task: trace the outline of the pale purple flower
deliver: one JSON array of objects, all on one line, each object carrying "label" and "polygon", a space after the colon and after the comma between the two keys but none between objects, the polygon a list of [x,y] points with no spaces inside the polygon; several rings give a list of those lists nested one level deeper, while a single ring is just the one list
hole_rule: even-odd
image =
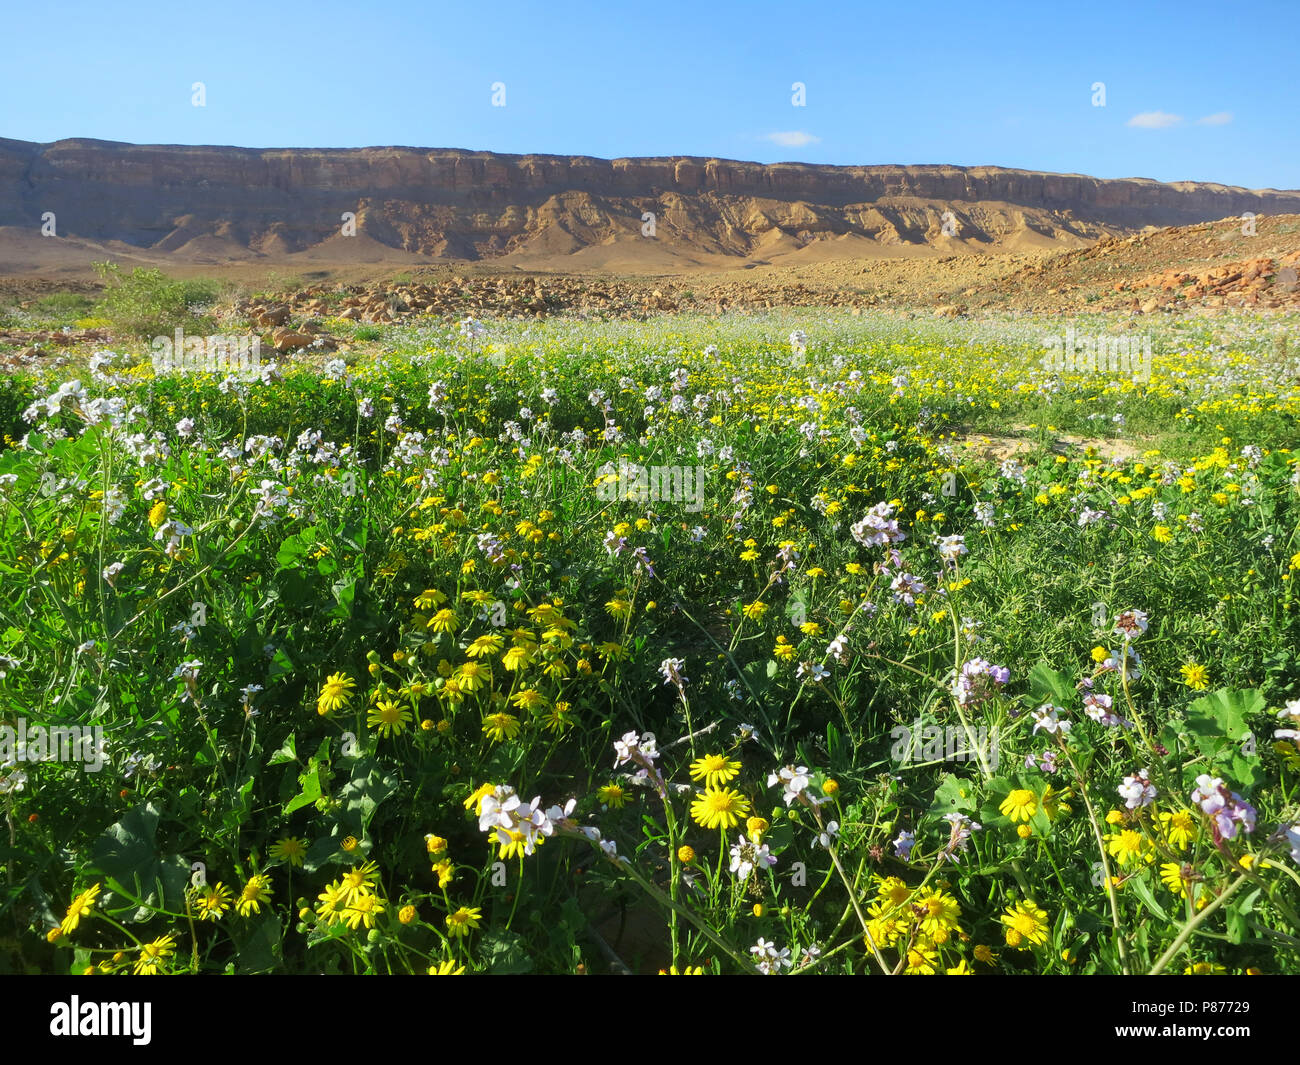
[{"label": "pale purple flower", "polygon": [[1052,748],[1040,754],[1030,752],[1025,758],[1025,768],[1035,768],[1044,773],[1055,773],[1058,769],[1057,762],[1058,752]]},{"label": "pale purple flower", "polygon": [[805,794],[811,783],[808,767],[802,766],[787,765],[770,774],[767,783],[770,788],[779,783],[783,790],[783,800],[788,807],[798,799]]},{"label": "pale purple flower", "polygon": [[1293,861],[1300,865],[1300,823],[1284,826],[1281,830],[1285,836],[1287,842],[1291,848],[1290,855]]},{"label": "pale purple flower", "polygon": [[677,658],[669,658],[661,661],[660,672],[665,678],[664,685],[673,684],[681,691],[688,679],[682,676],[680,671],[684,665],[684,661]]},{"label": "pale purple flower", "polygon": [[1067,735],[1071,728],[1071,723],[1067,720],[1063,720],[1058,716],[1064,712],[1062,708],[1049,704],[1044,704],[1032,711],[1035,723],[1032,731],[1035,733],[1041,729],[1051,734]]},{"label": "pale purple flower", "polygon": [[820,663],[802,662],[799,666],[796,672],[797,679],[801,679],[806,676],[810,676],[814,682],[819,682],[829,677],[831,673]]},{"label": "pale purple flower", "polygon": [[982,826],[964,814],[953,812],[944,814],[944,819],[950,823],[950,838],[940,856],[944,860],[958,861],[957,855],[967,849],[972,832],[981,830]]},{"label": "pale purple flower", "polygon": [[1208,816],[1212,818],[1216,837],[1228,841],[1235,837],[1240,827],[1248,833],[1255,831],[1256,810],[1238,794],[1229,790],[1222,779],[1203,774],[1197,777],[1197,786],[1191,794],[1191,800]]},{"label": "pale purple flower", "polygon": [[960,557],[969,553],[962,535],[949,535],[941,538],[938,542],[939,552],[945,563],[955,564]]},{"label": "pale purple flower", "polygon": [[742,834],[736,843],[730,849],[730,870],[742,882],[748,879],[755,868],[764,869],[773,867],[777,862],[776,857],[772,855],[767,844],[755,844]]},{"label": "pale purple flower", "polygon": [[1151,805],[1157,797],[1157,789],[1150,783],[1147,769],[1141,769],[1136,774],[1125,777],[1122,784],[1117,789],[1120,797],[1125,800],[1125,804],[1128,809],[1132,810]]},{"label": "pale purple flower", "polygon": [[888,503],[882,502],[872,507],[861,521],[851,526],[850,533],[856,541],[864,546],[884,546],[891,543],[900,542],[907,538],[907,534],[899,529],[897,521],[892,519],[895,508]]},{"label": "pale purple flower", "polygon": [[1103,693],[1094,693],[1090,692],[1083,697],[1084,710],[1087,716],[1093,720],[1108,727],[1122,726],[1131,728],[1132,724],[1113,712],[1113,698]]},{"label": "pale purple flower", "polygon": [[997,694],[996,689],[1008,683],[1010,676],[1009,669],[1003,666],[995,666],[984,659],[978,657],[964,662],[951,686],[953,697],[963,706],[977,704]]},{"label": "pale purple flower", "polygon": [[184,662],[173,671],[170,679],[180,679],[189,683],[197,680],[199,670],[203,663],[197,659]]},{"label": "pale purple flower", "polygon": [[911,858],[911,852],[914,847],[915,843],[914,833],[906,830],[900,830],[898,837],[892,843],[895,849],[896,856],[906,862],[910,862]]},{"label": "pale purple flower", "polygon": [[654,577],[655,573],[652,561],[649,557],[645,547],[639,546],[633,550],[633,559],[636,567],[645,571],[648,576]]},{"label": "pale purple flower", "polygon": [[1148,628],[1148,614],[1135,608],[1125,611],[1116,617],[1114,629],[1115,634],[1131,639],[1135,639],[1146,632]]}]

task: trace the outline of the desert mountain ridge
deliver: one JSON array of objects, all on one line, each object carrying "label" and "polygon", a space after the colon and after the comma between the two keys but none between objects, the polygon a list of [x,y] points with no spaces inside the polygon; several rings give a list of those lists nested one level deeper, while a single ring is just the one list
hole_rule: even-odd
[{"label": "desert mountain ridge", "polygon": [[[1144,178],[1106,179],[985,166],[768,164],[696,157],[613,159],[424,148],[284,149],[132,144],[72,138],[47,144],[0,138],[0,273],[74,270],[96,259],[155,264],[374,263],[492,262],[531,270],[664,272],[754,264],[808,265],[827,260],[1066,250],[1156,227],[1187,225],[1244,214],[1300,213],[1300,191],[1250,190],[1206,182],[1163,183]],[[47,211],[54,213],[55,237],[41,235]]]}]

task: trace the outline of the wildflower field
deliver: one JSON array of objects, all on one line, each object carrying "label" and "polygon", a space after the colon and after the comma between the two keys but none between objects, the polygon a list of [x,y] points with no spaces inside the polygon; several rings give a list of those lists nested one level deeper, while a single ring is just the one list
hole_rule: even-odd
[{"label": "wildflower field", "polygon": [[[1273,358],[1273,327],[1246,317],[1157,327],[1150,377],[1044,368],[1042,338],[1060,323],[775,313],[760,316],[660,317],[642,323],[489,321],[390,328],[363,350],[265,364],[257,376],[155,372],[147,354],[121,349],[0,380],[0,725],[0,971],[69,973],[883,973],[887,974],[1292,973],[1300,971],[1300,577],[1300,389],[1293,366]],[[84,757],[54,756],[70,734]]]}]

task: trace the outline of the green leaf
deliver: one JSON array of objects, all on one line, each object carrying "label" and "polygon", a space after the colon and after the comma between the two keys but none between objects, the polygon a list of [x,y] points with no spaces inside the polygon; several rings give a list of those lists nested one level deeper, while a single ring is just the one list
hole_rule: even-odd
[{"label": "green leaf", "polygon": [[301,808],[313,803],[322,796],[320,777],[319,769],[312,769],[301,776],[302,791],[284,807],[284,814],[288,815]]},{"label": "green leaf", "polygon": [[480,939],[479,950],[489,973],[500,975],[521,974],[531,972],[533,968],[533,961],[525,949],[522,937],[515,933],[504,929],[488,929]]},{"label": "green leaf", "polygon": [[941,817],[949,812],[972,812],[975,808],[975,786],[968,781],[964,781],[951,774],[945,774],[940,785],[935,793],[933,801],[928,809],[928,813]]},{"label": "green leaf", "polygon": [[277,552],[276,559],[278,566],[283,570],[296,568],[302,560],[312,549],[315,545],[317,531],[315,527],[309,527],[287,537],[282,543]]},{"label": "green leaf", "polygon": [[1247,797],[1264,780],[1264,774],[1258,758],[1249,757],[1235,752],[1230,761],[1228,772],[1231,779],[1237,786],[1237,790]]},{"label": "green leaf", "polygon": [[103,834],[93,847],[90,864],[110,881],[110,890],[133,896],[144,904],[135,913],[134,920],[143,921],[152,916],[151,906],[178,913],[184,907],[183,895],[190,872],[190,863],[177,855],[161,856],[156,844],[156,832],[161,811],[151,802],[133,809]]},{"label": "green leaf", "polygon": [[1139,875],[1126,880],[1124,886],[1131,887],[1133,891],[1144,904],[1162,921],[1169,921],[1170,919],[1166,911],[1157,901],[1144,875]]},{"label": "green leaf", "polygon": [[268,675],[270,679],[274,680],[282,676],[290,675],[297,671],[293,661],[285,651],[283,647],[277,647],[269,667]]},{"label": "green leaf", "polygon": [[336,605],[327,616],[343,620],[349,619],[352,615],[352,608],[356,590],[356,579],[349,579],[333,583],[332,590]]},{"label": "green leaf", "polygon": [[1261,712],[1266,708],[1266,700],[1258,690],[1231,691],[1224,689],[1199,698],[1186,707],[1185,716],[1189,730],[1196,736],[1215,739],[1224,738],[1235,742],[1241,740],[1249,729],[1246,723],[1248,716]]},{"label": "green leaf", "polygon": [[[60,919],[51,905],[51,901],[40,883],[38,874],[34,873],[26,879],[25,887],[30,901],[41,918],[41,922],[44,926],[49,927],[60,923]],[[23,852],[13,850],[2,857],[16,856],[24,858],[31,857]]]},{"label": "green leaf", "polygon": [[342,862],[348,856],[341,850],[341,843],[345,835],[336,825],[330,835],[317,838],[312,842],[304,859],[303,871],[308,874],[316,872],[327,864]]},{"label": "green leaf", "polygon": [[1031,692],[1039,704],[1049,700],[1052,704],[1067,708],[1072,700],[1078,695],[1075,685],[1064,676],[1043,663],[1039,663],[1030,670],[1028,678]]},{"label": "green leaf", "polygon": [[232,791],[230,798],[230,807],[223,816],[222,821],[224,827],[229,830],[236,830],[242,825],[251,809],[250,795],[256,779],[250,774],[236,791]]},{"label": "green leaf", "polygon": [[238,953],[237,971],[241,973],[266,973],[274,971],[282,963],[282,941],[283,929],[279,920],[268,911],[256,919],[246,929],[241,925],[235,937]]},{"label": "green leaf", "polygon": [[92,851],[92,859],[96,868],[107,876],[129,877],[133,870],[142,870],[157,859],[155,840],[160,810],[150,802],[129,811],[121,820],[110,827],[96,843]]},{"label": "green leaf", "polygon": [[1247,923],[1245,915],[1235,907],[1228,907],[1225,914],[1225,928],[1228,941],[1235,945],[1242,943],[1246,935]]},{"label": "green leaf", "polygon": [[755,660],[747,663],[741,668],[751,690],[760,698],[769,686],[770,679],[776,675],[775,664],[771,659],[764,661]]},{"label": "green leaf", "polygon": [[1052,821],[1040,802],[1036,807],[1035,812],[1031,817],[1029,823],[1034,830],[1036,837],[1047,838],[1052,834]]},{"label": "green leaf", "polygon": [[296,608],[310,608],[316,606],[316,600],[313,579],[304,571],[296,567],[278,570],[274,580],[276,589],[282,602],[288,606]]},{"label": "green leaf", "polygon": [[296,746],[296,733],[290,733],[285,742],[268,760],[268,766],[272,766],[297,761]]},{"label": "green leaf", "polygon": [[398,790],[399,780],[392,775],[384,773],[372,757],[357,758],[352,768],[353,777],[343,788],[340,796],[348,813],[359,815],[362,831],[368,827],[379,805]]}]

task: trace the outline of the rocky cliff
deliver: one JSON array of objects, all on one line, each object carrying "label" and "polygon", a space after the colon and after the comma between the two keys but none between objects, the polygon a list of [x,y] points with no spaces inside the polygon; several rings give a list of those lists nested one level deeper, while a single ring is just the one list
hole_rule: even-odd
[{"label": "rocky cliff", "polygon": [[[952,250],[1081,244],[1151,226],[1182,225],[1251,212],[1263,215],[1300,212],[1300,192],[1252,190],[1195,182],[1167,184],[1144,179],[1108,180],[989,167],[772,165],[703,158],[599,159],[396,147],[353,149],[252,149],[199,146],[145,146],[81,139],[44,144],[0,139],[0,225],[39,231],[43,212],[55,212],[58,236],[122,244],[200,262],[301,253],[346,257],[359,247],[454,259],[563,256],[596,246],[643,241],[643,215],[654,213],[654,242],[677,253],[753,257],[839,238],[847,255],[875,244],[882,251],[930,244]],[[345,211],[355,214],[355,236],[346,232]]]}]

